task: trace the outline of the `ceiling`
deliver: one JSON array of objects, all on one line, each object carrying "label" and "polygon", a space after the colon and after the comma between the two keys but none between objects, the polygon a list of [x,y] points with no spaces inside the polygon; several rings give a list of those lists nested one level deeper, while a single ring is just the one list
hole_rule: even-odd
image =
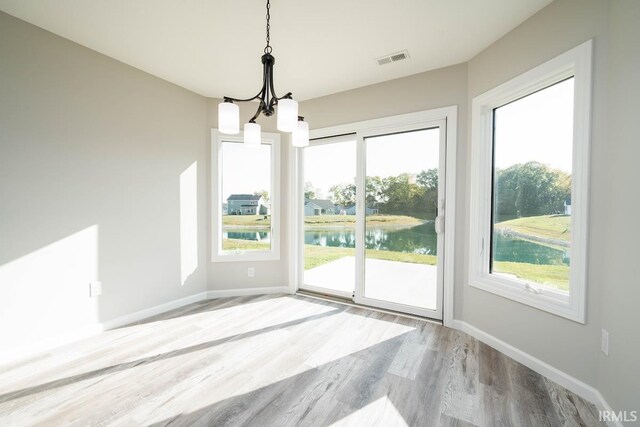
[{"label": "ceiling", "polygon": [[[304,100],[405,76],[466,61],[548,4],[550,0],[271,0],[271,42],[275,59],[275,88],[277,93],[293,92],[295,99]],[[137,68],[205,96],[219,98],[225,95],[240,98],[253,96],[260,89],[262,72],[260,60],[265,44],[265,0],[0,0],[0,10]],[[411,59],[381,66],[373,59],[407,49]]]}]

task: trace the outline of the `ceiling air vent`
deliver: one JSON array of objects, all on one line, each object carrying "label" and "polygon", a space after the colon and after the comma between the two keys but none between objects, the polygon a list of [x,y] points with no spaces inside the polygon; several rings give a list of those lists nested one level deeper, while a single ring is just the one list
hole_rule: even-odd
[{"label": "ceiling air vent", "polygon": [[409,57],[408,51],[404,50],[404,51],[393,53],[376,59],[378,65],[382,65],[403,60],[410,58]]}]

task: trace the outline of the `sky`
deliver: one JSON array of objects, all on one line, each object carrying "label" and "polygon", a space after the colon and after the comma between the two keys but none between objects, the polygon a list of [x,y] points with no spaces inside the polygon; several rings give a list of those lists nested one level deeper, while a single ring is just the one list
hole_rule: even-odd
[{"label": "sky", "polygon": [[[515,164],[534,160],[571,174],[573,126],[573,78],[555,85],[496,109],[495,114],[495,159],[497,168],[506,168]],[[428,129],[399,134],[374,137],[366,139],[367,175],[385,177],[406,173],[416,174],[423,170],[438,167],[439,129]],[[234,193],[252,193],[270,188],[270,146],[247,147],[242,143],[228,143],[223,144],[223,199]],[[320,198],[328,198],[331,185],[354,182],[356,171],[356,136],[352,141],[314,145],[304,148],[305,182],[312,182]]]},{"label": "sky", "polygon": [[258,146],[247,146],[241,142],[228,142],[224,141],[222,151],[222,188],[223,202],[226,203],[226,199],[232,194],[250,194],[264,190],[270,191],[270,152],[271,146],[267,144],[263,144]]},{"label": "sky", "polygon": [[[424,130],[369,138],[365,139],[367,154],[367,175],[385,177],[398,175],[402,173],[416,174],[424,170],[437,167],[438,163],[439,143],[439,129],[434,129]],[[356,171],[356,142],[355,138],[351,141],[317,145],[312,145],[304,149],[304,156],[305,182],[311,182],[318,191],[317,197],[324,198],[329,197],[329,188],[335,184],[350,183],[354,182]]]},{"label": "sky", "polygon": [[572,78],[501,107],[495,109],[495,159],[497,168],[504,168],[517,164],[535,160],[551,167],[571,173],[572,157],[574,80]]},{"label": "sky", "polygon": [[327,198],[329,195],[328,189],[333,185],[343,183],[349,183],[353,182],[356,174],[356,142],[355,135],[353,140],[349,141],[311,146],[304,148],[304,183],[311,182],[316,192],[316,198]]}]

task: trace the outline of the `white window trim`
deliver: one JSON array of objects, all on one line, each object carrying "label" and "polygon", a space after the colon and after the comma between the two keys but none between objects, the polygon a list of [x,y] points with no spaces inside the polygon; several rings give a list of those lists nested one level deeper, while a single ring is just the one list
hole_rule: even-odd
[{"label": "white window trim", "polygon": [[280,259],[280,151],[280,133],[262,133],[262,144],[271,144],[271,186],[269,190],[270,194],[271,236],[271,250],[233,251],[222,251],[222,238],[223,234],[222,225],[222,181],[221,177],[222,167],[222,160],[221,150],[223,141],[243,142],[243,133],[236,135],[228,135],[220,133],[217,129],[212,129],[211,136],[211,186],[212,196],[211,200],[212,224],[211,248],[212,252],[212,262],[257,261],[271,261]]},{"label": "white window trim", "polygon": [[[592,62],[592,41],[590,40],[521,75],[473,99],[472,104],[472,142],[471,213],[469,257],[469,285],[569,319],[581,323],[585,323],[588,216],[588,197]],[[574,77],[573,169],[572,174],[572,244],[569,294],[517,279],[504,278],[489,272],[491,232],[493,129],[493,109],[549,86],[572,76]]]},{"label": "white window trim", "polygon": [[[379,135],[392,127],[396,132],[402,129],[413,130],[424,128],[425,122],[444,121],[447,141],[446,150],[446,206],[444,218],[445,227],[443,265],[444,283],[442,309],[442,320],[444,325],[452,327],[454,320],[454,274],[456,194],[457,124],[458,110],[456,105],[428,110],[345,124],[319,129],[313,129],[310,134],[311,139],[324,138],[331,138],[334,143],[339,138],[349,140]],[[304,177],[302,168],[303,150],[289,145],[290,173],[292,177],[289,187],[289,200],[293,201],[290,205],[289,217],[293,225],[289,246],[290,269],[289,274],[289,288],[292,293],[296,292],[302,284],[305,269],[301,262],[304,258],[304,247],[300,244],[304,233],[304,201],[302,196],[304,183]]]}]

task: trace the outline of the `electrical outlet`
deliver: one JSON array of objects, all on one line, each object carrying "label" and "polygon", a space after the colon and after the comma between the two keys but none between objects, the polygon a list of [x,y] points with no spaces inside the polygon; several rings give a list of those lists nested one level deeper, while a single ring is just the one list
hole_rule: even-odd
[{"label": "electrical outlet", "polygon": [[602,329],[601,344],[601,349],[603,353],[607,356],[609,355],[609,334],[606,330]]},{"label": "electrical outlet", "polygon": [[97,281],[95,282],[91,282],[89,285],[89,295],[90,297],[94,297],[98,296],[102,294],[102,287],[101,282]]},{"label": "electrical outlet", "polygon": [[247,273],[249,278],[250,277],[255,277],[255,268],[253,267],[249,267]]}]

